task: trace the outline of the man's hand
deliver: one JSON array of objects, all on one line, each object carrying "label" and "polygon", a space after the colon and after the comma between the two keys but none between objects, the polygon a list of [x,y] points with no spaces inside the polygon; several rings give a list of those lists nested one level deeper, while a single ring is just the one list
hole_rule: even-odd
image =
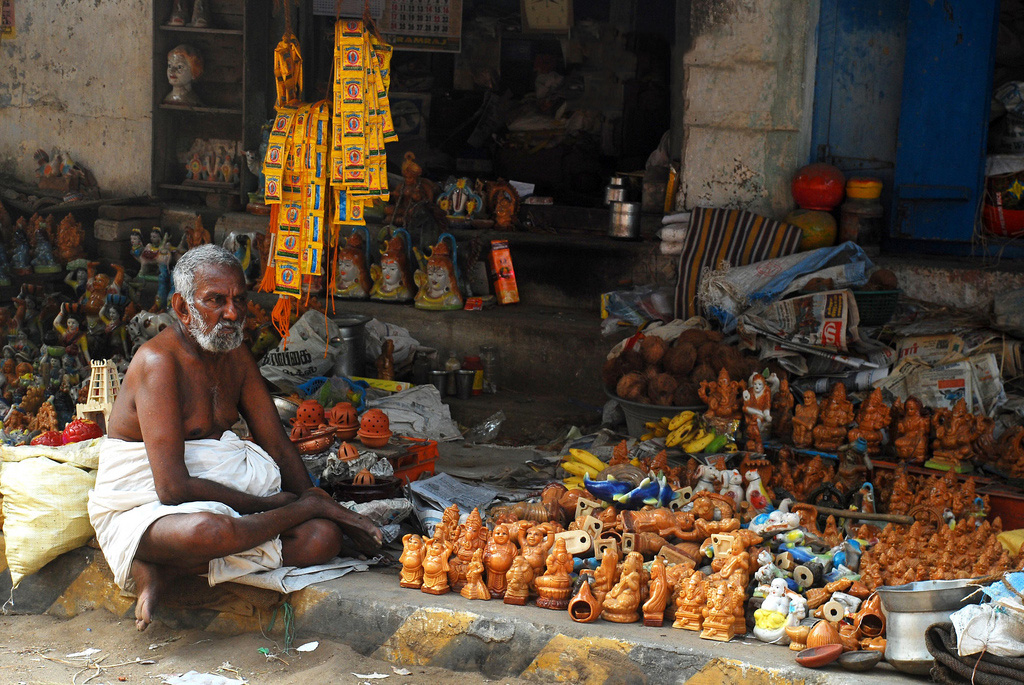
[{"label": "man's hand", "polygon": [[265,499],[268,505],[267,510],[277,509],[298,500],[298,496],[293,493],[285,491],[281,492],[267,497]]},{"label": "man's hand", "polygon": [[314,487],[307,490],[299,497],[299,501],[308,501],[318,509],[318,516],[334,521],[352,541],[358,550],[366,554],[372,554],[380,548],[383,542],[383,537],[381,531],[369,518],[348,509],[335,502],[331,496],[322,489]]}]

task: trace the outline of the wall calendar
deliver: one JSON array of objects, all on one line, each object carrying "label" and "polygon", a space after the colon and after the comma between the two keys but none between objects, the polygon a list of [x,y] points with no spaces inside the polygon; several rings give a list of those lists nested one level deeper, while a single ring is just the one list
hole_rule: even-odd
[{"label": "wall calendar", "polygon": [[384,0],[384,11],[378,25],[380,31],[395,49],[427,51],[461,52],[462,0]]}]

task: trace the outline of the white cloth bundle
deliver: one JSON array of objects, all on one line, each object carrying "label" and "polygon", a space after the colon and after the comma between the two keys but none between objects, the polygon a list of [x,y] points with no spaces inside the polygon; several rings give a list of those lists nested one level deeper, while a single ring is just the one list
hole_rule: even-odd
[{"label": "white cloth bundle", "polygon": [[[163,516],[174,514],[209,512],[239,517],[239,513],[222,503],[209,501],[189,502],[174,506],[161,504],[158,498],[152,472],[144,443],[105,438],[99,448],[101,456],[95,486],[89,494],[88,512],[101,548],[113,572],[116,584],[128,592],[135,591],[130,569],[142,536],[152,523]],[[265,497],[281,492],[280,470],[272,457],[255,443],[242,440],[228,430],[218,439],[185,441],[184,461],[190,474],[256,496]],[[275,538],[248,551],[212,560],[209,565],[208,579],[211,586],[255,572],[279,568],[282,564],[281,539]]]}]

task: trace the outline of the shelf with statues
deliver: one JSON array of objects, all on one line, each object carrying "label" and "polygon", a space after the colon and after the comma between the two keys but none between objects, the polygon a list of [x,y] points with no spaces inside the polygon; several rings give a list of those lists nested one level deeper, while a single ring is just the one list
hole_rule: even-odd
[{"label": "shelf with statues", "polygon": [[166,110],[188,112],[203,114],[212,114],[241,115],[243,112],[241,108],[225,107],[214,107],[190,105],[184,105],[165,103],[160,103],[158,108]]}]

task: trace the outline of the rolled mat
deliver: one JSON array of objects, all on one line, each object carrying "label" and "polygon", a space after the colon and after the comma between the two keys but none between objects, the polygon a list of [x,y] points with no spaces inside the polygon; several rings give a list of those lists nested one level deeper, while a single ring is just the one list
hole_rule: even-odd
[{"label": "rolled mat", "polygon": [[772,258],[796,253],[802,234],[801,230],[797,227],[743,210],[697,207],[692,212],[690,223],[678,264],[674,310],[675,318],[685,319],[699,314],[697,295],[703,271],[717,269],[723,263],[733,266],[742,266]]},{"label": "rolled mat", "polygon": [[932,624],[926,631],[925,638],[926,647],[935,659],[930,675],[934,682],[951,684],[972,683],[976,685],[1019,685],[1024,682],[1024,658],[1001,657],[985,654],[960,657],[957,652],[956,634],[951,623]]}]

